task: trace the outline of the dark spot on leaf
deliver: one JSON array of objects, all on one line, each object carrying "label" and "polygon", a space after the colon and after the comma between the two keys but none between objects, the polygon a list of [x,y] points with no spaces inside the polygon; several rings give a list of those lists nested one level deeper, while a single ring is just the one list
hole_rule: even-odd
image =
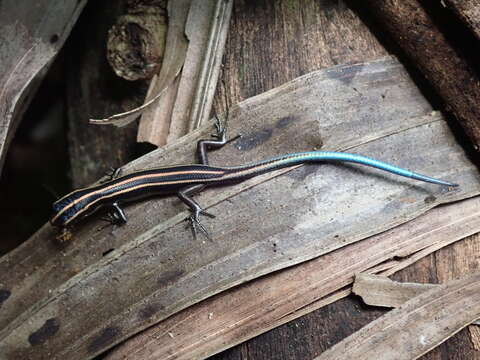
[{"label": "dark spot on leaf", "polygon": [[276,124],[276,128],[281,129],[282,129],[288,126],[297,119],[293,116],[287,116],[278,120]]},{"label": "dark spot on leaf", "polygon": [[53,34],[50,38],[50,43],[52,44],[56,43],[59,39],[59,35],[57,34]]},{"label": "dark spot on leaf", "polygon": [[118,328],[112,327],[107,327],[96,337],[92,340],[88,346],[89,353],[96,353],[102,350],[112,343],[113,343],[115,339],[122,332]]},{"label": "dark spot on leaf", "polygon": [[182,270],[170,270],[172,271],[167,271],[161,274],[158,279],[157,282],[160,286],[165,286],[174,282],[186,273]]},{"label": "dark spot on leaf", "polygon": [[425,204],[426,203],[427,204],[435,202],[437,200],[435,196],[431,195],[430,195],[428,196],[424,199]]},{"label": "dark spot on leaf", "polygon": [[140,319],[146,320],[150,318],[159,311],[159,307],[156,306],[152,304],[149,304],[140,310],[138,314]]},{"label": "dark spot on leaf", "polygon": [[109,249],[102,253],[102,257],[106,256],[107,255],[113,251],[114,249],[112,248],[110,249]]},{"label": "dark spot on leaf", "polygon": [[46,341],[51,337],[57,333],[60,327],[59,321],[55,318],[51,318],[46,321],[43,326],[36,331],[30,334],[28,338],[29,343],[33,346],[42,344]]},{"label": "dark spot on leaf", "polygon": [[0,289],[0,309],[1,307],[3,302],[4,302],[10,297],[11,293],[9,290],[5,289]]},{"label": "dark spot on leaf", "polygon": [[362,64],[356,64],[352,65],[348,65],[330,69],[326,71],[327,78],[338,80],[346,84],[351,83],[358,73],[363,69],[364,65]]},{"label": "dark spot on leaf", "polygon": [[272,135],[272,129],[262,129],[252,134],[248,134],[240,138],[237,142],[236,146],[238,150],[248,151],[253,149],[267,141]]}]

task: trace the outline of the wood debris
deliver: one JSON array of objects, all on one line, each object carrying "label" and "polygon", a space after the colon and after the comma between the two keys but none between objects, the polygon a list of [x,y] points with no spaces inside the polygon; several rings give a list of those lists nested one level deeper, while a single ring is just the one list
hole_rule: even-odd
[{"label": "wood debris", "polygon": [[[356,275],[352,290],[354,294],[360,296],[365,303],[372,306],[391,307],[399,307],[412,298],[441,285],[438,284],[408,283],[394,282],[387,277],[362,273]],[[480,324],[480,321],[475,321],[474,324]]]},{"label": "wood debris", "polygon": [[474,33],[478,40],[480,40],[480,8],[478,0],[445,0],[446,6],[451,8],[455,13],[460,20]]},{"label": "wood debris", "polygon": [[136,2],[127,7],[127,14],[119,17],[115,25],[109,30],[107,42],[107,58],[110,64],[117,75],[127,80],[133,81],[141,79],[150,79],[159,72],[162,62],[165,49],[165,42],[167,27],[166,0],[155,2],[150,1]]},{"label": "wood debris", "polygon": [[[465,58],[460,55],[450,44],[446,37],[441,31],[422,4],[422,0],[383,1],[375,0],[362,1],[362,7],[367,7],[375,16],[410,59],[420,70],[429,81],[431,85],[443,99],[447,108],[452,111],[470,139],[475,148],[480,151],[480,96],[479,80],[475,71]],[[461,2],[452,1],[457,4]]]},{"label": "wood debris", "polygon": [[404,303],[401,307],[395,309],[364,327],[355,333],[318,356],[316,360],[340,359],[347,358],[362,360],[371,359],[417,359],[480,317],[480,273],[476,273],[470,276],[449,282],[428,290]]},{"label": "wood debris", "polygon": [[180,72],[183,66],[188,45],[188,40],[185,35],[185,25],[190,7],[191,0],[178,0],[174,2],[169,1],[167,9],[168,19],[168,28],[165,48],[168,50],[164,53],[162,65],[159,75],[155,79],[155,85],[151,87],[145,103],[141,106],[123,113],[118,114],[102,119],[90,119],[90,124],[103,125],[107,125],[111,124],[120,127],[125,126],[136,119],[141,113],[153,105],[164,94]]}]

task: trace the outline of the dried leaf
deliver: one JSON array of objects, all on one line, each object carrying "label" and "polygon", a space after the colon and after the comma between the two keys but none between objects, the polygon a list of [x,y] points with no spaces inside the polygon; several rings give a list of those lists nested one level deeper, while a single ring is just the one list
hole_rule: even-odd
[{"label": "dried leaf", "polygon": [[184,66],[175,86],[170,86],[167,91],[157,103],[142,114],[139,126],[137,141],[150,143],[161,146],[174,140],[199,127],[209,117],[217,82],[233,4],[233,0],[205,0],[192,3],[185,28],[189,43]]},{"label": "dried leaf", "polygon": [[[121,344],[107,356],[105,360],[119,360],[127,358],[131,360],[150,360],[168,358],[179,360],[198,359],[205,358],[333,302],[350,294],[350,287],[354,274],[363,271],[371,271],[372,266],[378,270],[393,269],[397,271],[411,264],[409,255],[396,262],[389,262],[388,259],[407,252],[417,260],[422,256],[426,256],[441,247],[446,246],[480,229],[480,198],[478,197],[434,209],[414,220],[383,233],[300,265],[283,270],[245,284],[206,300],[174,315]],[[208,312],[216,314],[214,318],[206,322]],[[175,337],[171,338],[165,336],[167,331],[172,331]]]},{"label": "dried leaf", "polygon": [[0,23],[2,27],[0,34],[0,115],[0,168],[0,173],[8,147],[22,116],[32,96],[53,59],[63,44],[87,0],[40,0],[35,2],[35,11],[32,11],[32,4],[28,2],[20,2],[13,0],[5,0],[0,2]]},{"label": "dried leaf", "polygon": [[[54,352],[61,358],[84,359],[94,356],[135,333],[203,299],[252,279],[327,253],[411,220],[439,204],[473,196],[479,193],[478,171],[455,140],[440,113],[431,114],[431,108],[396,60],[385,60],[338,67],[307,74],[271,91],[245,101],[235,107],[229,124],[233,134],[242,132],[243,137],[211,156],[212,163],[226,165],[240,164],[285,153],[314,148],[323,140],[325,149],[366,154],[423,172],[463,183],[457,191],[447,191],[432,184],[419,184],[364,168],[326,164],[285,170],[260,176],[236,185],[208,190],[198,195],[199,202],[217,214],[217,219],[205,224],[211,230],[213,242],[195,242],[182,221],[190,214],[175,198],[154,198],[127,207],[129,225],[113,229],[107,228],[94,217],[79,225],[69,246],[61,250],[52,243],[54,233],[51,227],[45,226],[23,245],[0,260],[0,284],[12,294],[1,305],[0,352],[25,358],[44,357]],[[209,135],[212,128],[206,126],[159,150],[153,151],[125,167],[125,174],[133,170],[192,161],[196,141]],[[41,346],[30,346],[25,340],[54,316],[62,325],[61,330]],[[455,159],[455,167],[450,166],[444,158]],[[365,91],[360,94],[354,90],[360,87]],[[113,245],[115,250],[102,256]],[[404,149],[400,158],[396,148]],[[354,135],[344,129],[355,129]],[[381,97],[387,90],[390,96]]]}]

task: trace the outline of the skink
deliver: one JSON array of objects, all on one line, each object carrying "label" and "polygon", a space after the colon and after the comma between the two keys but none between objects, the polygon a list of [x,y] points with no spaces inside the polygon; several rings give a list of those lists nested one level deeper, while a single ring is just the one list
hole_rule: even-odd
[{"label": "skink", "polygon": [[172,166],[140,171],[123,176],[113,175],[109,181],[89,187],[73,191],[57,201],[53,205],[54,216],[50,219],[52,225],[64,228],[103,207],[110,207],[110,221],[119,224],[126,223],[127,219],[121,207],[123,203],[155,195],[167,195],[176,194],[190,209],[192,213],[190,219],[195,236],[198,228],[207,236],[207,232],[198,219],[200,215],[214,216],[204,211],[198,203],[192,199],[192,195],[199,192],[208,186],[216,186],[239,182],[274,170],[312,162],[346,162],[355,163],[372,167],[401,176],[435,184],[451,187],[459,185],[416,173],[365,156],[340,152],[314,151],[288,154],[261,161],[239,166],[229,167],[208,166],[207,149],[219,148],[229,142],[226,138],[226,131],[217,123],[217,132],[214,139],[198,141],[197,152],[200,164]]}]

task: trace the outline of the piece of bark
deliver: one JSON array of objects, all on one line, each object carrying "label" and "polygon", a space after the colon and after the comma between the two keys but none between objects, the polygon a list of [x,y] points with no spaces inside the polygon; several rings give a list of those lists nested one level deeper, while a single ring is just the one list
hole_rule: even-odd
[{"label": "piece of bark", "polygon": [[40,82],[54,58],[64,43],[77,19],[86,3],[86,0],[69,0],[65,1],[55,0],[41,0],[35,3],[35,11],[32,11],[32,5],[28,2],[20,3],[14,0],[3,0],[0,5],[0,22],[2,29],[0,37],[0,173],[1,173],[6,153],[23,114],[31,100]]},{"label": "piece of bark", "polygon": [[421,0],[394,0],[390,1],[376,0],[367,0],[362,3],[376,18],[410,59],[414,65],[418,67],[445,103],[448,110],[451,110],[470,139],[475,149],[480,151],[480,92],[479,80],[475,71],[464,58],[458,55],[432,20],[422,6]]},{"label": "piece of bark", "polygon": [[[247,0],[238,0],[235,4],[231,29],[227,39],[223,75],[228,89],[227,96],[229,103],[234,104],[261,93],[270,90],[309,72],[337,65],[375,61],[389,54],[355,13],[344,1],[330,2],[328,6],[315,0],[304,0],[294,3],[289,0],[261,0],[253,3]],[[220,107],[223,111],[216,110],[219,114],[227,111],[224,107]],[[218,100],[224,101],[225,96],[219,96]]]},{"label": "piece of bark", "polygon": [[[206,209],[215,206],[214,213],[221,214],[222,226],[209,225],[213,242],[192,241],[191,231],[182,222],[190,213],[175,199],[154,199],[127,207],[130,225],[115,229],[99,228],[100,221],[93,216],[75,229],[75,240],[61,252],[51,241],[55,234],[47,225],[20,248],[1,260],[0,282],[11,294],[1,307],[10,310],[0,314],[6,326],[0,333],[6,353],[31,357],[54,352],[58,357],[81,358],[92,357],[134,333],[207,297],[241,283],[329,252],[410,220],[439,204],[477,195],[480,190],[478,173],[458,145],[439,114],[432,113],[397,61],[385,60],[376,62],[334,68],[308,74],[285,85],[242,103],[232,111],[231,131],[244,133],[242,139],[212,155],[212,164],[226,158],[237,164],[290,151],[318,147],[321,138],[325,149],[349,151],[366,154],[422,172],[461,182],[461,189],[448,191],[432,184],[416,184],[384,174],[374,175],[371,169],[336,165],[308,166],[266,174],[234,186],[207,191],[197,196]],[[205,127],[186,136],[164,149],[152,152],[127,166],[125,171],[177,162],[186,163],[193,157],[196,139],[203,138],[212,131]],[[65,325],[40,346],[30,347],[28,336],[36,331],[53,316]],[[285,202],[285,188],[291,195]],[[263,217],[249,215],[258,211]],[[355,128],[355,134],[344,131]],[[413,113],[422,115],[405,118]],[[402,146],[402,155],[396,150]]]},{"label": "piece of bark", "polygon": [[[360,296],[364,302],[368,305],[386,307],[398,307],[412,298],[421,294],[424,292],[439,286],[439,284],[417,283],[404,283],[392,281],[388,277],[369,274],[364,273],[356,274],[352,290],[354,294]],[[480,321],[474,321],[473,324],[480,324]]]},{"label": "piece of bark", "polygon": [[461,21],[470,28],[470,30],[474,33],[478,40],[480,40],[480,0],[444,0],[444,2],[448,7],[452,9]]},{"label": "piece of bark", "polygon": [[[411,264],[410,256],[414,256],[416,260],[429,254],[462,238],[480,230],[480,197],[474,198],[436,208],[416,219],[386,232],[337,250],[329,254],[299,265],[269,275],[232,289],[186,309],[170,317],[117,347],[105,358],[109,360],[130,359],[202,359],[221,351],[346,296],[351,293],[350,286],[357,272],[377,273],[390,269],[397,271]],[[400,255],[402,259],[395,261],[388,261]]]},{"label": "piece of bark", "polygon": [[366,326],[320,355],[316,360],[338,359],[342,358],[369,359],[416,359],[429,351],[480,317],[480,272],[458,280],[454,280],[427,291],[415,297]]},{"label": "piece of bark", "polygon": [[161,66],[165,49],[165,41],[167,29],[166,1],[160,1],[149,4],[144,2],[134,6],[130,5],[128,14],[121,16],[113,27],[109,30],[107,42],[107,59],[117,75],[127,80],[133,81],[141,79],[151,79],[154,75],[158,73]]},{"label": "piece of bark", "polygon": [[189,43],[184,65],[179,76],[177,87],[170,87],[164,96],[153,106],[142,114],[137,138],[138,142],[148,142],[158,146],[162,146],[174,140],[199,127],[209,117],[218,78],[233,2],[232,0],[210,0],[192,2],[185,26],[185,30]]},{"label": "piece of bark", "polygon": [[[475,350],[480,351],[480,326],[470,326],[469,329],[471,340]],[[480,321],[477,320],[476,324],[480,325]]]}]

